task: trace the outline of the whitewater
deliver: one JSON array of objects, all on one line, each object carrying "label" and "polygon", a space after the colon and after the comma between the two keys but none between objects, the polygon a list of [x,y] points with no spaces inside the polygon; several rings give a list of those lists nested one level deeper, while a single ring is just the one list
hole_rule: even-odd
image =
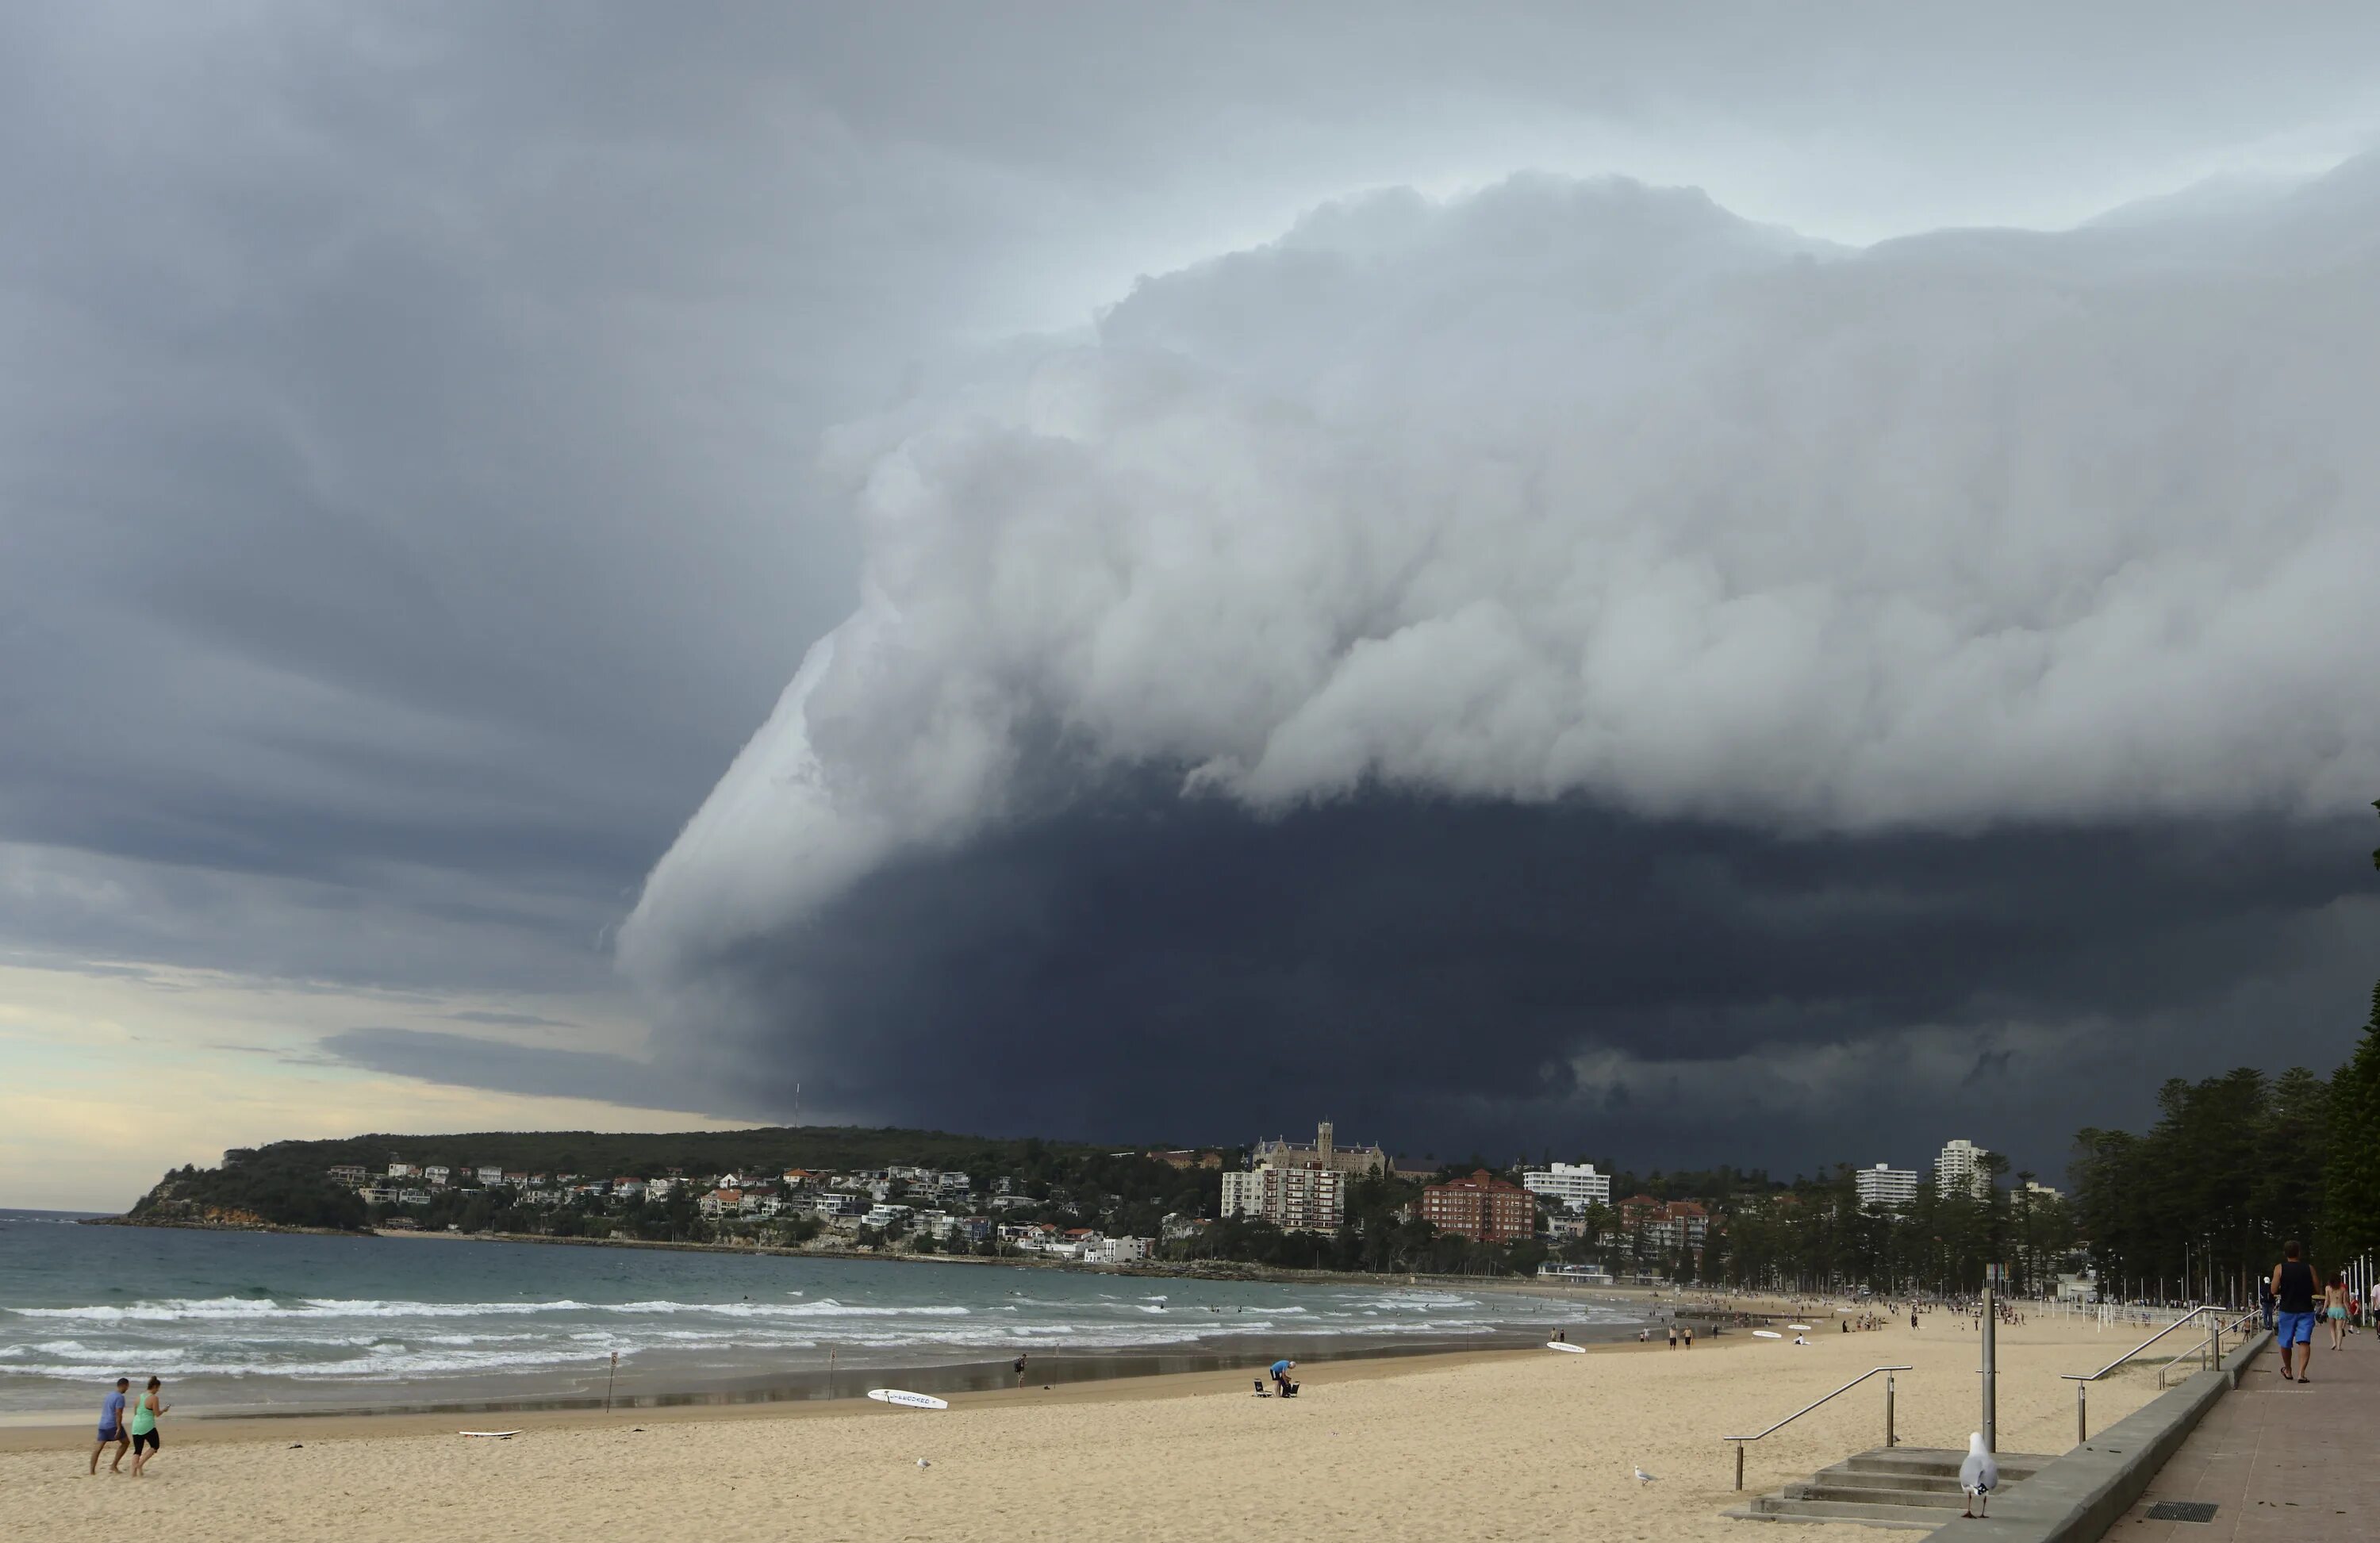
[{"label": "whitewater", "polygon": [[77,1225],[54,1213],[0,1211],[0,1412],[70,1408],[117,1375],[175,1379],[190,1399],[239,1407],[583,1396],[618,1367],[632,1391],[686,1391],[844,1367],[914,1367],[1041,1357],[1221,1350],[1245,1344],[1473,1343],[1621,1318],[1616,1310],[1500,1293],[1353,1282],[1281,1283],[1172,1280],[992,1265],[856,1260],[434,1239],[352,1238]]}]

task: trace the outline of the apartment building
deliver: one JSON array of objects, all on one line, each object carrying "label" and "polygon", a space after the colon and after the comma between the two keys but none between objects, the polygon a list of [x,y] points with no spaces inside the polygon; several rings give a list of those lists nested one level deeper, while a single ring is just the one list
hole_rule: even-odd
[{"label": "apartment building", "polygon": [[1268,1221],[1285,1230],[1335,1231],[1343,1220],[1345,1177],[1342,1172],[1321,1167],[1266,1167],[1222,1174],[1221,1213],[1225,1217],[1244,1215]]},{"label": "apartment building", "polygon": [[1992,1185],[1991,1174],[1983,1162],[1988,1152],[1965,1139],[1960,1137],[1946,1144],[1938,1156],[1935,1169],[1935,1181],[1937,1193],[1945,1196],[1962,1192],[1978,1197],[1987,1195]]},{"label": "apartment building", "polygon": [[1858,1170],[1855,1178],[1857,1202],[1863,1209],[1878,1209],[1894,1216],[1904,1215],[1915,1201],[1919,1176],[1915,1171],[1895,1169],[1881,1161],[1873,1167]]},{"label": "apartment building", "polygon": [[1496,1178],[1482,1170],[1466,1178],[1424,1188],[1421,1200],[1421,1216],[1443,1232],[1461,1234],[1480,1242],[1505,1243],[1534,1235],[1536,1201],[1529,1190]]},{"label": "apartment building", "polygon": [[1598,1172],[1593,1163],[1574,1164],[1553,1162],[1548,1168],[1524,1170],[1522,1186],[1550,1203],[1572,1211],[1584,1210],[1594,1205],[1609,1205],[1611,1197],[1611,1177]]}]

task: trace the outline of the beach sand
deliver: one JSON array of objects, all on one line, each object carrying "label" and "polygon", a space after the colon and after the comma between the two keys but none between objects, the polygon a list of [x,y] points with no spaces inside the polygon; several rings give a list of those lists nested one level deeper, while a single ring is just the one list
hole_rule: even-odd
[{"label": "beach sand", "polygon": [[[1020,1539],[1051,1535],[1195,1541],[1285,1534],[1318,1539],[1784,1538],[1719,1514],[1736,1500],[1727,1436],[1758,1429],[1874,1365],[1901,1362],[1897,1413],[1903,1445],[1962,1448],[1976,1421],[1977,1335],[1943,1313],[1875,1332],[1841,1334],[1814,1311],[1810,1347],[1730,1334],[1689,1352],[1626,1343],[1572,1356],[1535,1350],[1313,1365],[1296,1401],[1253,1399],[1260,1367],[960,1397],[945,1414],[851,1403],[618,1414],[164,1422],[166,1447],[143,1480],[86,1476],[87,1432],[0,1430],[0,1532],[14,1540],[91,1539],[155,1527],[181,1543],[426,1539]],[[2001,1330],[1998,1393],[2001,1449],[2057,1453],[2072,1442],[2073,1392],[2058,1373],[2095,1369],[2143,1334],[2061,1321]],[[1881,1441],[1880,1379],[1750,1449],[1747,1492],[1767,1489]],[[2092,1422],[2101,1429],[2155,1395],[2154,1372],[2126,1374],[2093,1389]],[[1868,1528],[1796,1526],[1789,1543],[1875,1543]],[[458,1426],[524,1427],[510,1441],[462,1440]],[[1658,1476],[1640,1487],[1633,1464]]]}]

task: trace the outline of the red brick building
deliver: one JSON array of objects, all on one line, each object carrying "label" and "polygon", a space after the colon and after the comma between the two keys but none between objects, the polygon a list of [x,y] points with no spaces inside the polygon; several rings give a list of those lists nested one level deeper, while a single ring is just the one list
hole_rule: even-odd
[{"label": "red brick building", "polygon": [[1478,1171],[1470,1177],[1424,1188],[1419,1214],[1445,1233],[1458,1233],[1484,1243],[1507,1243],[1534,1235],[1536,1200],[1527,1190]]}]

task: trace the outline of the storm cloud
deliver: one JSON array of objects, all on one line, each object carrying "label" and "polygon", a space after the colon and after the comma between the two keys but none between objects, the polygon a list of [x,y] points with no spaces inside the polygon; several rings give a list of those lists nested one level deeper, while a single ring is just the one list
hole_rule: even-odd
[{"label": "storm cloud", "polygon": [[2380,13],[2309,6],[2289,23],[2133,5],[1687,18],[1528,5],[1086,13],[1081,7],[574,7],[567,18],[436,3],[370,16],[267,2],[30,9],[0,18],[0,959],[186,966],[405,994],[457,1042],[354,1027],[331,1055],[407,1075],[759,1114],[812,1113],[1214,1140],[1330,1111],[1414,1148],[1503,1136],[1791,1162],[1835,1157],[1818,1114],[1911,1077],[2055,1135],[2073,1075],[2130,1082],[2246,1056],[2321,1061],[2338,1041],[2321,1006],[2370,950],[2343,814],[2371,796],[2374,644],[2354,587],[2372,569],[2374,174]]},{"label": "storm cloud", "polygon": [[[1512,1098],[1516,1073],[1551,1098],[1630,1087],[1626,1058],[1710,1060],[1966,1023],[1995,995],[2029,1018],[2171,1008],[2143,979],[2193,925],[2140,896],[2149,870],[2104,849],[2094,832],[2321,822],[2360,807],[2380,745],[2368,577],[2380,569],[2374,452],[2357,424],[2380,383],[2380,159],[2282,193],[2134,212],[2062,235],[1955,232],[1848,250],[1735,219],[1695,191],[1528,176],[1447,203],[1393,192],[1320,208],[1274,242],[1144,282],[1100,318],[1097,336],[843,435],[839,447],[868,541],[862,608],[826,638],[650,881],[622,937],[623,958],[664,994],[783,942],[788,973],[761,992],[804,1060],[872,1016],[855,973],[911,1003],[917,979],[1036,980],[1044,1024],[1108,979],[1099,1018],[1135,1075],[1160,1087],[1256,1057],[1276,1085],[1355,1094],[1356,1048],[1328,1027],[1413,1016],[1372,1071],[1413,1084],[1429,1038],[1462,1025],[1472,1076],[1426,1076],[1434,1099]],[[1133,1028],[1132,1004],[1202,998],[1092,921],[1005,947],[1000,886],[972,911],[862,929],[895,938],[959,934],[1002,964],[862,971],[853,961],[849,895],[892,864],[966,892],[977,845],[1042,827],[1072,832],[1120,777],[1170,782],[1173,808],[1139,814],[1208,832],[1136,866],[1159,893],[1210,889],[1212,852],[1272,853],[1298,903],[1233,945],[1285,960],[1197,1034]],[[1451,893],[1462,914],[1494,916],[1500,893],[1429,828],[1463,831],[1507,857],[1576,838],[1568,819],[1523,842],[1475,812],[1493,805],[1588,808],[1597,831],[1717,829],[1909,879],[1926,861],[2021,870],[1954,903],[1924,885],[1897,922],[1716,881],[1704,915],[1666,904],[1649,873],[1582,846],[1595,897],[1550,909],[1573,934],[1423,947]],[[972,1035],[963,988],[900,1019],[920,1037],[885,1063],[1006,1092],[1000,1062],[951,1053]],[[1296,835],[1338,804],[1385,811],[1376,844],[1416,881],[1337,887],[1360,864],[1301,853]],[[1716,945],[1714,990],[1644,969],[1664,942],[1681,959]],[[1609,993],[1531,989],[1579,958]],[[1792,913],[1772,930],[1724,925],[1742,905]],[[1335,942],[1297,946],[1318,913]],[[1744,941],[1803,933],[1781,954]]]}]

